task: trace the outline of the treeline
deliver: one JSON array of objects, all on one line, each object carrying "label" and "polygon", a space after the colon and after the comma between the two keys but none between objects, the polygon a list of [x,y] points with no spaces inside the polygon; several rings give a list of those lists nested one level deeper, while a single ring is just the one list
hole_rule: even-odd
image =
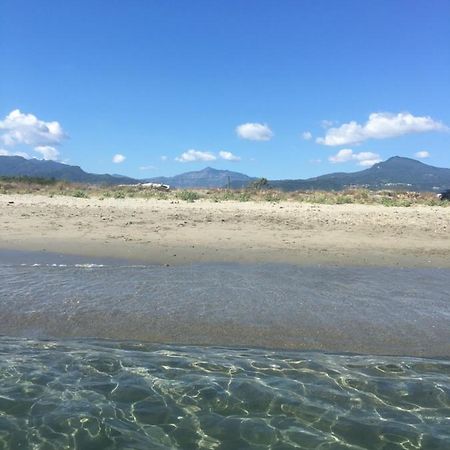
[{"label": "treeline", "polygon": [[45,186],[50,185],[55,185],[59,181],[54,178],[31,177],[29,176],[0,176],[0,182],[8,182],[21,183],[36,184]]}]

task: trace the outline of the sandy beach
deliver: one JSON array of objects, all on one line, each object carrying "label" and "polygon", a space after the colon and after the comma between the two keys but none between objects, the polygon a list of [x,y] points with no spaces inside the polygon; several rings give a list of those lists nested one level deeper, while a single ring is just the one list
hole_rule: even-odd
[{"label": "sandy beach", "polygon": [[367,266],[433,267],[450,267],[450,208],[426,206],[400,207],[355,204],[337,205],[311,204],[291,202],[244,202],[226,201],[217,203],[199,200],[193,203],[177,201],[135,198],[118,199],[80,198],[58,196],[50,197],[28,194],[0,195],[0,212],[2,227],[0,238],[0,248],[22,250],[55,252],[82,256],[123,258],[161,264],[183,264],[191,262],[281,262],[307,265],[320,264]]}]

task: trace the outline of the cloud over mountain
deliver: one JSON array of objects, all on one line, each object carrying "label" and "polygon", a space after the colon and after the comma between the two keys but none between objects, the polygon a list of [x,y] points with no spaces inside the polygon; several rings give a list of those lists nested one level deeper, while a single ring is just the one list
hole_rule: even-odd
[{"label": "cloud over mountain", "polygon": [[369,139],[383,139],[390,138],[412,133],[420,133],[432,131],[443,131],[449,129],[442,123],[435,120],[428,116],[415,116],[407,112],[395,114],[389,113],[371,113],[368,120],[365,124],[360,124],[354,121],[343,124],[341,126],[328,129],[324,137],[315,139],[317,143],[329,146],[356,144],[363,142]]},{"label": "cloud over mountain", "polygon": [[34,114],[23,114],[18,108],[9,113],[0,123],[0,127],[1,139],[5,145],[10,146],[21,144],[33,146],[56,145],[61,143],[66,136],[66,134],[59,123],[56,121],[46,122],[37,118]]},{"label": "cloud over mountain", "polygon": [[208,161],[213,161],[217,159],[215,155],[210,152],[206,151],[202,151],[193,149],[189,149],[178,157],[175,158],[176,161],[181,162],[185,162]]},{"label": "cloud over mountain", "polygon": [[187,162],[210,161],[214,161],[218,159],[222,159],[228,161],[239,161],[242,159],[231,152],[222,150],[218,152],[218,155],[208,151],[203,151],[191,149],[183,153],[179,156],[175,158],[176,161],[185,163]]},{"label": "cloud over mountain", "polygon": [[26,159],[30,159],[30,155],[25,152],[19,152],[21,151],[15,152],[17,151],[11,151],[4,149],[0,149],[0,156],[20,156]]},{"label": "cloud over mountain", "polygon": [[220,158],[229,161],[240,161],[241,159],[239,156],[235,155],[231,152],[227,151],[220,151],[219,154]]},{"label": "cloud over mountain", "polygon": [[361,166],[369,167],[381,161],[380,155],[372,152],[362,152],[356,153],[351,149],[342,149],[336,154],[329,157],[328,160],[332,163],[343,163],[351,161],[355,161]]},{"label": "cloud over mountain", "polygon": [[420,151],[415,153],[414,156],[420,159],[430,158],[430,154],[429,152],[424,150],[425,151]]},{"label": "cloud over mountain", "polygon": [[34,148],[35,151],[41,154],[44,160],[57,160],[59,156],[59,151],[54,147],[46,145],[41,145],[43,146],[38,146]]}]

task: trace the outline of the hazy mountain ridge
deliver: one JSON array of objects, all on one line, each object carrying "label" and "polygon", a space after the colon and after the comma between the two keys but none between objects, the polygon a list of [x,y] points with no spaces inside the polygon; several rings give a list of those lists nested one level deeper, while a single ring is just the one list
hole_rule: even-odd
[{"label": "hazy mountain ridge", "polygon": [[100,174],[94,174],[83,171],[80,167],[49,160],[28,159],[18,156],[0,156],[0,176],[6,176],[10,177],[23,176],[44,178],[82,183],[103,184],[124,184],[137,183],[138,180],[120,175]]},{"label": "hazy mountain ridge", "polygon": [[271,186],[287,191],[316,189],[319,190],[341,190],[352,186],[365,187],[371,189],[403,189],[421,191],[435,191],[450,188],[450,169],[431,166],[410,158],[395,156],[383,162],[378,163],[367,169],[351,173],[332,173],[304,180],[274,180],[269,182]]},{"label": "hazy mountain ridge", "polygon": [[[365,187],[371,189],[399,189],[421,191],[439,191],[445,189],[450,189],[450,169],[431,166],[413,159],[395,156],[366,169],[352,173],[338,172],[307,179],[279,180],[268,180],[271,187],[287,191],[302,190],[340,190],[350,187]],[[237,172],[226,170],[220,170],[209,167],[202,170],[183,173],[172,177],[156,177],[140,180],[119,175],[85,173],[79,166],[73,166],[53,161],[27,159],[17,156],[0,156],[0,176],[23,176],[49,178],[74,182],[97,184],[135,184],[141,182],[151,182],[167,184],[174,188],[201,188],[210,189],[227,187],[229,182],[232,188],[245,188],[256,178]]]},{"label": "hazy mountain ridge", "polygon": [[255,179],[244,174],[231,171],[214,169],[210,167],[206,167],[204,170],[188,172],[171,177],[157,177],[151,178],[145,181],[151,182],[168,184],[172,187],[179,188],[219,188],[228,186],[228,182],[229,180],[233,188],[240,188],[245,187]]}]

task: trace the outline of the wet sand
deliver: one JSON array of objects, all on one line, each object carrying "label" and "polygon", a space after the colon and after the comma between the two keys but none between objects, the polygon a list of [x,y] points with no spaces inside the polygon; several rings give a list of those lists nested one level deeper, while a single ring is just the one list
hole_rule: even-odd
[{"label": "wet sand", "polygon": [[[157,343],[254,347],[368,354],[450,357],[450,304],[448,294],[450,285],[448,269],[427,269],[327,267],[311,267],[281,264],[255,264],[215,263],[182,265],[169,267],[150,265],[132,266],[83,264],[76,258],[47,259],[50,263],[34,263],[36,256],[21,253],[15,263],[0,264],[0,335],[38,338],[81,338],[92,337],[125,340],[129,339]],[[89,261],[97,264],[104,261]]]},{"label": "wet sand", "polygon": [[139,260],[159,264],[180,264],[194,262],[271,262],[301,264],[327,264],[352,266],[450,267],[450,208],[419,206],[407,208],[372,205],[325,205],[288,202],[273,203],[263,202],[220,202],[199,201],[193,202],[137,199],[88,199],[65,197],[50,197],[27,195],[0,195],[0,219],[2,226],[0,237],[0,249],[10,249],[57,252],[66,254]]}]

